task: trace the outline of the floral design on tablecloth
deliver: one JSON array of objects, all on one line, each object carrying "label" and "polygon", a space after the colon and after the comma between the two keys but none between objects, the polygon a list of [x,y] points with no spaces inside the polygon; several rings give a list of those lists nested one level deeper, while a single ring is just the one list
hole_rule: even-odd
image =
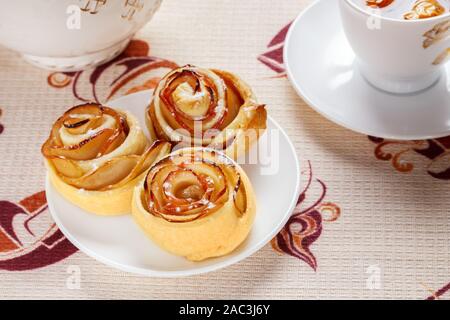
[{"label": "floral design on tablecloth", "polygon": [[281,77],[286,76],[284,64],[283,54],[284,42],[292,22],[291,22],[280,30],[273,38],[269,43],[267,47],[267,51],[264,53],[258,56],[258,60],[277,73]]},{"label": "floral design on tablecloth", "polygon": [[53,87],[59,89],[71,86],[72,94],[79,100],[85,102],[95,101],[99,103],[104,102],[119,96],[129,94],[148,89],[154,89],[163,75],[178,67],[176,63],[160,58],[149,56],[149,45],[145,41],[137,40],[132,40],[123,53],[111,61],[92,69],[75,72],[59,72],[51,73],[48,77],[48,84]]},{"label": "floral design on tablecloth", "polygon": [[[0,134],[2,134],[4,130],[4,128],[3,124],[0,123]],[[2,111],[3,112],[1,108],[0,109],[0,119],[2,115]]]},{"label": "floral design on tablecloth", "polygon": [[285,253],[304,261],[315,271],[317,268],[317,261],[310,249],[311,245],[320,237],[323,227],[323,222],[331,222],[335,221],[339,218],[341,211],[336,204],[328,202],[324,202],[327,192],[327,188],[324,182],[319,179],[314,178],[311,163],[308,161],[308,168],[302,174],[306,179],[307,183],[300,195],[293,214],[279,234],[271,241],[272,247],[278,252]]},{"label": "floral design on tablecloth", "polygon": [[450,283],[449,283],[443,287],[435,292],[426,299],[428,300],[437,300],[441,298],[445,295],[450,292]]},{"label": "floral design on tablecloth", "polygon": [[[62,260],[78,250],[66,239],[51,218],[49,214],[44,190],[21,201],[17,204],[9,201],[0,201],[0,269],[13,271],[28,270],[47,266]],[[106,101],[117,96],[154,88],[159,81],[160,77],[178,66],[174,63],[166,60],[148,56],[149,46],[145,41],[133,40],[122,54],[113,60],[95,68],[77,72],[53,73],[48,76],[48,84],[55,88],[63,88],[71,86],[71,94],[81,101]],[[106,91],[106,95],[100,96],[100,92]],[[113,77],[112,83],[107,81]],[[0,126],[0,134],[4,126]]]},{"label": "floral design on tablecloth", "polygon": [[55,263],[64,259],[77,252],[77,248],[72,245],[63,235],[51,218],[46,201],[45,192],[41,191],[26,198],[18,203],[14,203],[9,201],[0,201],[0,269],[12,271],[21,271],[44,267]]},{"label": "floral design on tablecloth", "polygon": [[[310,161],[309,166],[304,173],[306,175],[308,183],[299,198],[293,214],[287,223],[281,231],[271,242],[273,248],[278,252],[290,255],[306,262],[313,270],[317,269],[317,261],[310,249],[311,245],[318,240],[322,232],[323,222],[329,222],[337,220],[340,215],[340,209],[335,203],[324,202],[327,190],[325,183],[318,179],[313,178],[313,173]],[[258,60],[278,74],[277,77],[285,77],[286,75],[284,66],[283,53],[284,42],[291,23],[289,23],[280,30],[272,39],[267,46],[267,51],[258,56]],[[312,190],[319,188],[315,201],[311,201],[312,196],[308,196]]]},{"label": "floral design on tablecloth", "polygon": [[[21,271],[34,269],[44,267],[55,263],[62,260],[76,252],[77,250],[63,235],[51,218],[46,201],[45,192],[41,191],[22,200],[17,204],[13,202],[4,200],[0,200],[0,269],[12,271]],[[4,130],[4,126],[0,123],[0,135]],[[0,118],[2,114],[2,110],[0,108]]]},{"label": "floral design on tablecloth", "polygon": [[414,170],[414,163],[408,158],[414,153],[418,154],[424,157],[427,161],[425,168],[428,174],[434,178],[444,180],[450,180],[450,136],[444,138],[414,141],[397,141],[389,140],[373,137],[369,137],[369,140],[373,142],[377,145],[374,152],[376,158],[383,161],[390,161],[393,167],[399,172],[408,173]]}]

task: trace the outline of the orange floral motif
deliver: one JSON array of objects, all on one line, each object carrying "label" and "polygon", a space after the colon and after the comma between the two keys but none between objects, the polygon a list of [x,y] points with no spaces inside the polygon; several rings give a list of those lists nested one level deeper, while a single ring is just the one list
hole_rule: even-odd
[{"label": "orange floral motif", "polygon": [[0,201],[0,269],[13,271],[28,270],[44,267],[62,260],[76,252],[77,250],[64,236],[52,220],[48,211],[45,194],[43,190],[26,198],[17,203],[18,204],[8,201]]},{"label": "orange floral motif", "polygon": [[[290,255],[306,262],[313,270],[317,270],[317,262],[315,257],[310,248],[313,243],[318,240],[322,232],[323,222],[333,222],[339,218],[341,211],[339,207],[333,203],[323,201],[327,192],[327,187],[320,179],[313,179],[311,164],[309,162],[309,168],[303,173],[306,174],[308,183],[299,198],[293,214],[284,227],[280,232],[271,242],[273,249],[278,252]],[[267,46],[267,51],[258,56],[258,60],[263,64],[272,70],[277,73],[277,78],[281,78],[286,77],[286,73],[283,58],[283,52],[284,42],[291,23],[289,23],[280,30],[272,39]],[[310,195],[315,191],[319,194],[314,197]],[[316,199],[316,201],[311,201],[311,199]]]},{"label": "orange floral motif", "polygon": [[[132,40],[128,46],[121,55],[109,62],[90,70],[74,72],[58,72],[52,73],[48,76],[47,81],[50,86],[59,89],[65,88],[71,85],[73,95],[81,101],[86,102],[94,101],[98,103],[105,102],[119,95],[123,95],[154,88],[164,74],[178,67],[176,63],[163,59],[149,56],[150,47],[146,42],[139,40]],[[110,90],[102,98],[97,89],[101,85],[102,81],[108,81],[107,85]],[[86,94],[82,95],[79,86],[87,83],[91,88],[91,93],[88,97]],[[113,82],[109,81],[108,75],[114,77]]]},{"label": "orange floral motif", "polygon": [[[278,252],[290,255],[306,262],[313,270],[317,270],[317,261],[310,249],[311,245],[319,238],[322,232],[323,222],[332,222],[337,220],[341,214],[341,210],[336,204],[329,202],[323,202],[326,196],[327,190],[326,186],[320,179],[313,179],[311,164],[309,162],[309,166],[305,174],[308,182],[300,196],[293,214],[280,232],[271,242],[273,249]],[[314,192],[315,187],[319,187],[318,196],[314,202],[307,198],[310,192]]]},{"label": "orange floral motif", "polygon": [[158,84],[160,80],[160,78],[156,77],[155,78],[151,78],[146,81],[141,85],[136,85],[138,86],[133,87],[126,92],[126,94],[130,94],[145,90],[155,89]]},{"label": "orange floral motif", "polygon": [[389,140],[373,137],[368,138],[377,145],[374,152],[376,158],[383,161],[390,161],[396,170],[403,173],[408,173],[413,171],[414,165],[411,159],[411,155],[418,154],[430,160],[426,166],[427,173],[434,178],[444,180],[450,180],[450,136],[444,138],[415,141],[397,141]]},{"label": "orange floral motif", "polygon": [[[414,169],[414,165],[410,162],[405,159],[406,155],[411,152],[415,149],[424,149],[428,146],[426,141],[381,141],[377,146],[374,153],[377,159],[384,161],[390,161],[395,169],[400,172],[410,172]],[[394,151],[388,151],[388,147],[396,147]]]}]

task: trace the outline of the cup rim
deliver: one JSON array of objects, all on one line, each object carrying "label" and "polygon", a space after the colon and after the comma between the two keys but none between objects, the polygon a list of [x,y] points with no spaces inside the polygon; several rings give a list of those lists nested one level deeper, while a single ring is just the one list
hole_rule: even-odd
[{"label": "cup rim", "polygon": [[387,21],[401,23],[405,24],[422,23],[430,22],[438,20],[445,20],[446,18],[450,18],[450,11],[442,15],[429,18],[425,19],[421,19],[411,20],[401,19],[391,18],[370,12],[363,9],[359,6],[354,3],[353,0],[345,0],[347,3],[349,5],[354,9],[365,15],[370,16],[376,17]]}]

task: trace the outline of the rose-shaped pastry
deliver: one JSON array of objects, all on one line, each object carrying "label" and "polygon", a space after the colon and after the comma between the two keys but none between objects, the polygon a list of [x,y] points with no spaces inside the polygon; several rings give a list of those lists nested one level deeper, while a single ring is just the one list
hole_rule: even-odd
[{"label": "rose-shaped pastry", "polygon": [[136,221],[150,238],[164,249],[174,254],[183,256],[192,261],[198,261],[213,257],[225,255],[231,252],[246,239],[253,223],[256,211],[256,204],[254,192],[251,184],[243,169],[223,153],[210,149],[197,147],[181,149],[160,160],[151,167],[145,179],[135,188],[132,212]]},{"label": "rose-shaped pastry", "polygon": [[156,161],[170,152],[170,144],[166,142],[156,142],[148,149],[148,142],[136,119],[132,114],[96,104],[86,104],[71,108],[58,119],[53,126],[49,137],[42,147],[42,153],[45,157],[51,183],[61,195],[84,210],[101,215],[111,215],[129,213],[131,209],[131,202],[133,190],[139,178],[143,178],[146,170]]},{"label": "rose-shaped pastry", "polygon": [[187,146],[202,146],[221,150],[234,159],[246,152],[251,144],[258,139],[266,127],[267,115],[265,106],[258,103],[251,89],[245,82],[235,75],[225,71],[204,69],[188,65],[169,72],[160,82],[154,92],[153,99],[147,111],[147,124],[153,138],[183,144]]}]

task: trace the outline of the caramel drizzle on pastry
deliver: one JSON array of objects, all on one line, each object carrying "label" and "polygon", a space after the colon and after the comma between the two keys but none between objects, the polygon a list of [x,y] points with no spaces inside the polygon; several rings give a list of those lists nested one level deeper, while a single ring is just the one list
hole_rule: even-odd
[{"label": "caramel drizzle on pastry", "polygon": [[[173,129],[182,128],[188,130],[192,135],[194,131],[195,122],[201,124],[201,130],[205,131],[209,129],[221,129],[226,124],[225,119],[228,113],[236,115],[239,105],[226,101],[227,87],[222,79],[215,74],[208,70],[204,70],[188,65],[174,71],[168,75],[159,93],[162,114],[167,122]],[[150,111],[150,115],[155,122],[157,122],[157,118],[154,111]]]},{"label": "caramel drizzle on pastry", "polygon": [[[141,174],[156,160],[158,156],[167,154],[170,150],[170,143],[156,141],[150,148],[146,149],[146,143],[145,138],[141,136],[142,141],[127,141],[126,148],[115,153],[127,140],[130,130],[126,115],[108,107],[97,104],[91,103],[73,107],[67,111],[54,123],[49,137],[43,145],[41,151],[44,156],[54,168],[61,179],[68,184],[80,189],[102,191],[121,187]],[[132,143],[137,143],[133,148]]]},{"label": "caramel drizzle on pastry", "polygon": [[215,213],[231,200],[234,204],[233,209],[237,216],[242,216],[247,211],[247,195],[239,173],[233,163],[225,156],[208,149],[201,150],[183,149],[180,153],[166,157],[154,165],[149,171],[144,183],[143,202],[146,209],[149,213],[166,221],[179,223],[192,221],[206,217]]},{"label": "caramel drizzle on pastry", "polygon": [[208,146],[213,142],[217,145],[227,145],[226,141],[230,141],[230,135],[221,135],[224,130],[247,130],[255,123],[254,119],[258,117],[263,118],[264,125],[257,122],[257,126],[265,127],[266,110],[263,105],[258,104],[250,88],[234,75],[224,71],[200,68],[190,65],[186,65],[171,72],[162,79],[155,90],[153,99],[147,111],[147,118],[151,124],[154,136],[158,139],[179,143],[184,141],[186,146]]},{"label": "caramel drizzle on pastry", "polygon": [[[112,151],[115,147],[123,142],[128,134],[129,128],[125,116],[110,108],[102,106],[98,104],[84,104],[72,108],[65,112],[55,123],[52,128],[51,133],[48,139],[44,144],[42,148],[43,155],[48,158],[61,158],[73,160],[86,160],[98,158]],[[73,137],[72,142],[68,141],[64,141],[64,137],[68,138]]]}]

